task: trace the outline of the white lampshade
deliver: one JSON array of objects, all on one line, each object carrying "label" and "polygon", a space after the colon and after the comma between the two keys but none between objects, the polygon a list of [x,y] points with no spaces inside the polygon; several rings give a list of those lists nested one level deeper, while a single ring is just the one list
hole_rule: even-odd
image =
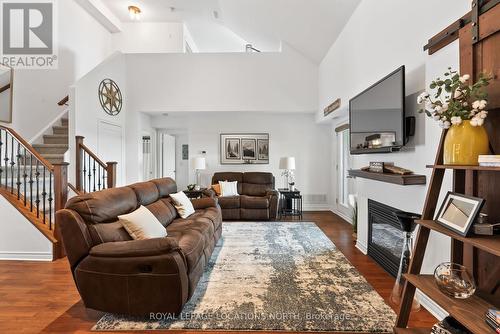
[{"label": "white lampshade", "polygon": [[203,157],[195,157],[194,159],[193,157],[192,163],[193,169],[198,170],[202,170],[206,169],[206,159]]},{"label": "white lampshade", "polygon": [[280,160],[279,167],[280,169],[285,170],[295,170],[295,158],[293,157],[282,157]]}]

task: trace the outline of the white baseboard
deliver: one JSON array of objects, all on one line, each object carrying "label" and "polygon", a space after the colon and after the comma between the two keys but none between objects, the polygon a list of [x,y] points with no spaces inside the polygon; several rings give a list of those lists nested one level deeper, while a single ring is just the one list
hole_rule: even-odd
[{"label": "white baseboard", "polygon": [[367,255],[367,245],[363,244],[365,243],[360,242],[360,240],[358,239],[355,246],[357,248],[365,255]]},{"label": "white baseboard", "polygon": [[0,251],[0,260],[8,260],[41,261],[52,261],[53,259],[53,254],[50,252],[16,252]]},{"label": "white baseboard", "polygon": [[304,212],[307,211],[330,211],[331,209],[329,205],[325,204],[303,204],[303,208],[302,208]]},{"label": "white baseboard", "polygon": [[339,211],[332,207],[330,207],[330,211],[337,215],[346,221],[350,224],[352,225],[352,217],[350,217]]},{"label": "white baseboard", "polygon": [[445,311],[431,299],[424,294],[419,290],[417,288],[416,294],[417,298],[420,302],[421,306],[428,310],[431,314],[439,320],[442,320],[449,314]]}]

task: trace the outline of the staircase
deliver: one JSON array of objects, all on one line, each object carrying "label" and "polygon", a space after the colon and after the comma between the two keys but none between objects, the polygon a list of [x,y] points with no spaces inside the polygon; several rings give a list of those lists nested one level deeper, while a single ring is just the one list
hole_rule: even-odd
[{"label": "staircase", "polygon": [[68,118],[64,117],[60,119],[59,124],[52,126],[52,134],[46,135],[43,136],[43,144],[36,144],[32,145],[35,150],[50,163],[60,163],[64,162],[64,155],[69,147],[69,125]]}]

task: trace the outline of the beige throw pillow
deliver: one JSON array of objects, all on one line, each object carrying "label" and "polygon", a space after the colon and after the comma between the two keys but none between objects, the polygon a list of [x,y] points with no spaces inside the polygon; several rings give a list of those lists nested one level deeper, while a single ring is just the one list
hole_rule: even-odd
[{"label": "beige throw pillow", "polygon": [[185,219],[195,212],[194,208],[191,201],[186,195],[183,191],[177,193],[171,194],[170,195],[174,203],[174,205],[181,218]]},{"label": "beige throw pillow", "polygon": [[139,208],[132,212],[128,214],[118,216],[119,221],[120,221],[125,229],[130,235],[134,240],[142,240],[146,239],[155,238],[166,237],[167,233],[166,229],[154,215],[145,206],[140,206]]},{"label": "beige throw pillow", "polygon": [[228,197],[235,196],[239,196],[237,189],[237,181],[231,181],[233,182],[225,181],[219,181],[219,184],[221,188],[221,197]]}]

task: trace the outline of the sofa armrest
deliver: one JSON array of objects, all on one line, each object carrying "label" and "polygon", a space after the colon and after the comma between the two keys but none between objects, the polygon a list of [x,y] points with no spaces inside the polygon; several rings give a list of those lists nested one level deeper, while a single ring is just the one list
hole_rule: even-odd
[{"label": "sofa armrest", "polygon": [[212,207],[217,207],[218,202],[217,198],[208,197],[204,197],[204,198],[193,199],[191,200],[195,210],[204,209]]},{"label": "sofa armrest", "polygon": [[211,188],[207,188],[209,189],[204,189],[202,192],[203,196],[211,198],[216,198],[217,196],[216,192]]},{"label": "sofa armrest", "polygon": [[273,220],[277,219],[278,213],[279,192],[278,191],[273,189],[274,190],[268,190],[266,193],[267,198],[268,196],[269,202],[269,218]]},{"label": "sofa armrest", "polygon": [[164,237],[166,238],[157,238],[142,240],[137,240],[114,242],[109,242],[97,245],[91,248],[90,255],[96,257],[110,257],[119,258],[152,256],[166,254],[170,253],[179,249],[177,241],[172,238]]}]

